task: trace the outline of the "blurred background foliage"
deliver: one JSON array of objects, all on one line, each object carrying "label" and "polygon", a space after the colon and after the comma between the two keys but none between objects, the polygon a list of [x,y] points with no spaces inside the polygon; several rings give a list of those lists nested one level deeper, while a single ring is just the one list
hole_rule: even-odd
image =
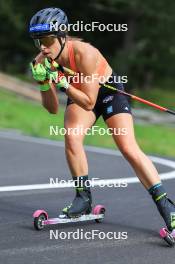
[{"label": "blurred background foliage", "polygon": [[27,0],[0,0],[0,19],[1,23],[0,32],[1,39],[0,44],[0,71],[7,72],[13,74],[28,74],[28,63],[35,55],[37,51],[28,35],[28,24],[32,15],[40,9],[53,6],[61,8],[67,13],[70,23],[74,23],[78,20],[83,20],[84,23],[91,23],[91,21],[97,21],[106,24],[110,23],[123,24],[128,23],[128,32],[101,32],[96,30],[95,32],[71,32],[71,35],[82,37],[86,41],[91,43],[100,49],[118,74],[127,75],[129,80],[129,91],[133,87],[138,87],[147,90],[157,83],[164,88],[167,84],[169,88],[173,87],[174,83],[175,55],[175,36],[174,32],[175,20],[175,1],[169,0],[162,0],[156,1],[148,0],[144,1],[140,0],[92,0],[84,1],[78,0],[74,1],[70,0],[63,1],[59,0],[39,0],[35,1]]},{"label": "blurred background foliage", "polygon": [[[59,0],[39,0],[35,1],[27,0],[0,0],[0,19],[1,23],[0,30],[0,72],[5,72],[18,78],[31,82],[32,78],[29,68],[29,62],[35,57],[38,52],[28,34],[28,27],[30,19],[38,10],[49,7],[58,7],[64,10],[67,14],[69,19],[69,23],[75,23],[82,20],[84,24],[94,22],[98,22],[104,24],[128,24],[128,31],[122,32],[102,32],[97,30],[90,32],[91,31],[70,32],[70,35],[77,36],[81,38],[95,46],[101,51],[115,71],[120,75],[127,75],[129,80],[126,89],[134,94],[161,105],[170,108],[175,109],[175,91],[174,93],[175,79],[174,75],[175,69],[175,36],[174,32],[175,20],[175,1],[171,0],[161,0],[157,1],[149,0],[144,1],[140,0],[90,0],[86,1],[78,0],[67,0],[63,1]],[[13,129],[29,135],[43,137],[49,137],[49,126],[54,124],[63,126],[63,120],[65,105],[60,105],[59,114],[54,116],[49,114],[42,106],[13,92],[5,91],[3,87],[2,79],[0,79],[0,129]],[[171,156],[175,156],[175,147],[174,134],[175,132],[174,121],[170,120],[170,116],[165,114],[161,124],[150,123],[150,116],[154,120],[162,118],[164,114],[152,109],[152,112],[146,112],[146,122],[137,123],[135,118],[135,131],[137,140],[141,148],[147,153]],[[116,148],[116,147],[110,136],[94,136],[86,137],[85,143],[91,145]],[[140,113],[141,108],[152,108],[133,100],[132,103],[133,108],[137,109],[137,114]],[[106,127],[101,117],[96,124],[100,127]],[[63,140],[63,136],[54,138],[50,138],[57,140]],[[11,80],[12,86],[15,83]],[[156,119],[153,113],[157,114]]]}]

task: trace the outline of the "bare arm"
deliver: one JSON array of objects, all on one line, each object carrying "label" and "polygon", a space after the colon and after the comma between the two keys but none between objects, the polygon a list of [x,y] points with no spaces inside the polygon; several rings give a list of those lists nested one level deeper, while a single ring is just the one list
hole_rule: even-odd
[{"label": "bare arm", "polygon": [[66,93],[76,104],[80,106],[87,111],[91,111],[93,109],[94,103],[85,92],[83,92],[80,90],[76,88],[75,88],[71,85],[69,85],[69,89],[66,92]]},{"label": "bare arm", "polygon": [[54,114],[56,114],[58,111],[59,102],[58,99],[55,87],[51,83],[51,88],[47,91],[42,92],[41,90],[42,101],[42,105],[47,109],[49,113]]},{"label": "bare arm", "polygon": [[88,111],[92,110],[96,102],[97,97],[99,89],[99,85],[98,80],[94,80],[91,78],[94,73],[96,73],[96,67],[97,55],[95,49],[91,48],[89,49],[92,49],[87,51],[87,52],[83,50],[83,51],[80,55],[77,61],[78,68],[81,69],[81,73],[82,71],[84,77],[89,76],[89,80],[88,83],[84,81],[81,85],[81,89],[78,89],[70,85],[68,91],[67,89],[66,93],[73,101],[84,109]]}]

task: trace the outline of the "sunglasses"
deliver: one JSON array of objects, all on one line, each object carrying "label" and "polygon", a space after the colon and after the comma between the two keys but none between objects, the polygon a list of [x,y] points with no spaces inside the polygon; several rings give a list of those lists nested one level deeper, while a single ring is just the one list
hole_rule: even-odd
[{"label": "sunglasses", "polygon": [[55,38],[57,38],[57,37],[53,35],[54,36],[49,36],[36,39],[34,39],[34,43],[37,48],[40,49],[41,49],[41,45],[45,46],[46,47],[51,47],[49,46],[53,45]]}]

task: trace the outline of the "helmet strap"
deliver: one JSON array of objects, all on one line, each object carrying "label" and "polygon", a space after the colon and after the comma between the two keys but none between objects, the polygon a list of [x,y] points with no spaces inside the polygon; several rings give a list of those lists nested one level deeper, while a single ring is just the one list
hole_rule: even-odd
[{"label": "helmet strap", "polygon": [[66,40],[66,36],[65,39],[64,44],[61,39],[61,38],[58,37],[58,40],[60,44],[61,48],[60,52],[58,54],[54,60],[57,60],[61,54],[65,46]]}]

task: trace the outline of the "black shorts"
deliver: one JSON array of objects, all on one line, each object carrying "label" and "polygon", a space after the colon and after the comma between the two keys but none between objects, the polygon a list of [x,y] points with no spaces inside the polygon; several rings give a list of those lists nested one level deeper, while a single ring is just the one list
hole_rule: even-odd
[{"label": "black shorts", "polygon": [[[103,119],[106,120],[112,116],[121,113],[127,113],[131,114],[131,108],[130,104],[126,95],[123,95],[115,91],[105,87],[103,85],[99,88],[99,92],[98,94],[96,103],[92,111],[93,111],[96,117],[96,121],[102,114]],[[113,73],[112,74],[110,78],[110,83],[108,82],[105,83],[111,86],[115,87],[121,90],[125,90],[122,83],[118,83],[118,78],[117,74]],[[67,100],[67,106],[70,104],[74,103],[69,97]]]}]

